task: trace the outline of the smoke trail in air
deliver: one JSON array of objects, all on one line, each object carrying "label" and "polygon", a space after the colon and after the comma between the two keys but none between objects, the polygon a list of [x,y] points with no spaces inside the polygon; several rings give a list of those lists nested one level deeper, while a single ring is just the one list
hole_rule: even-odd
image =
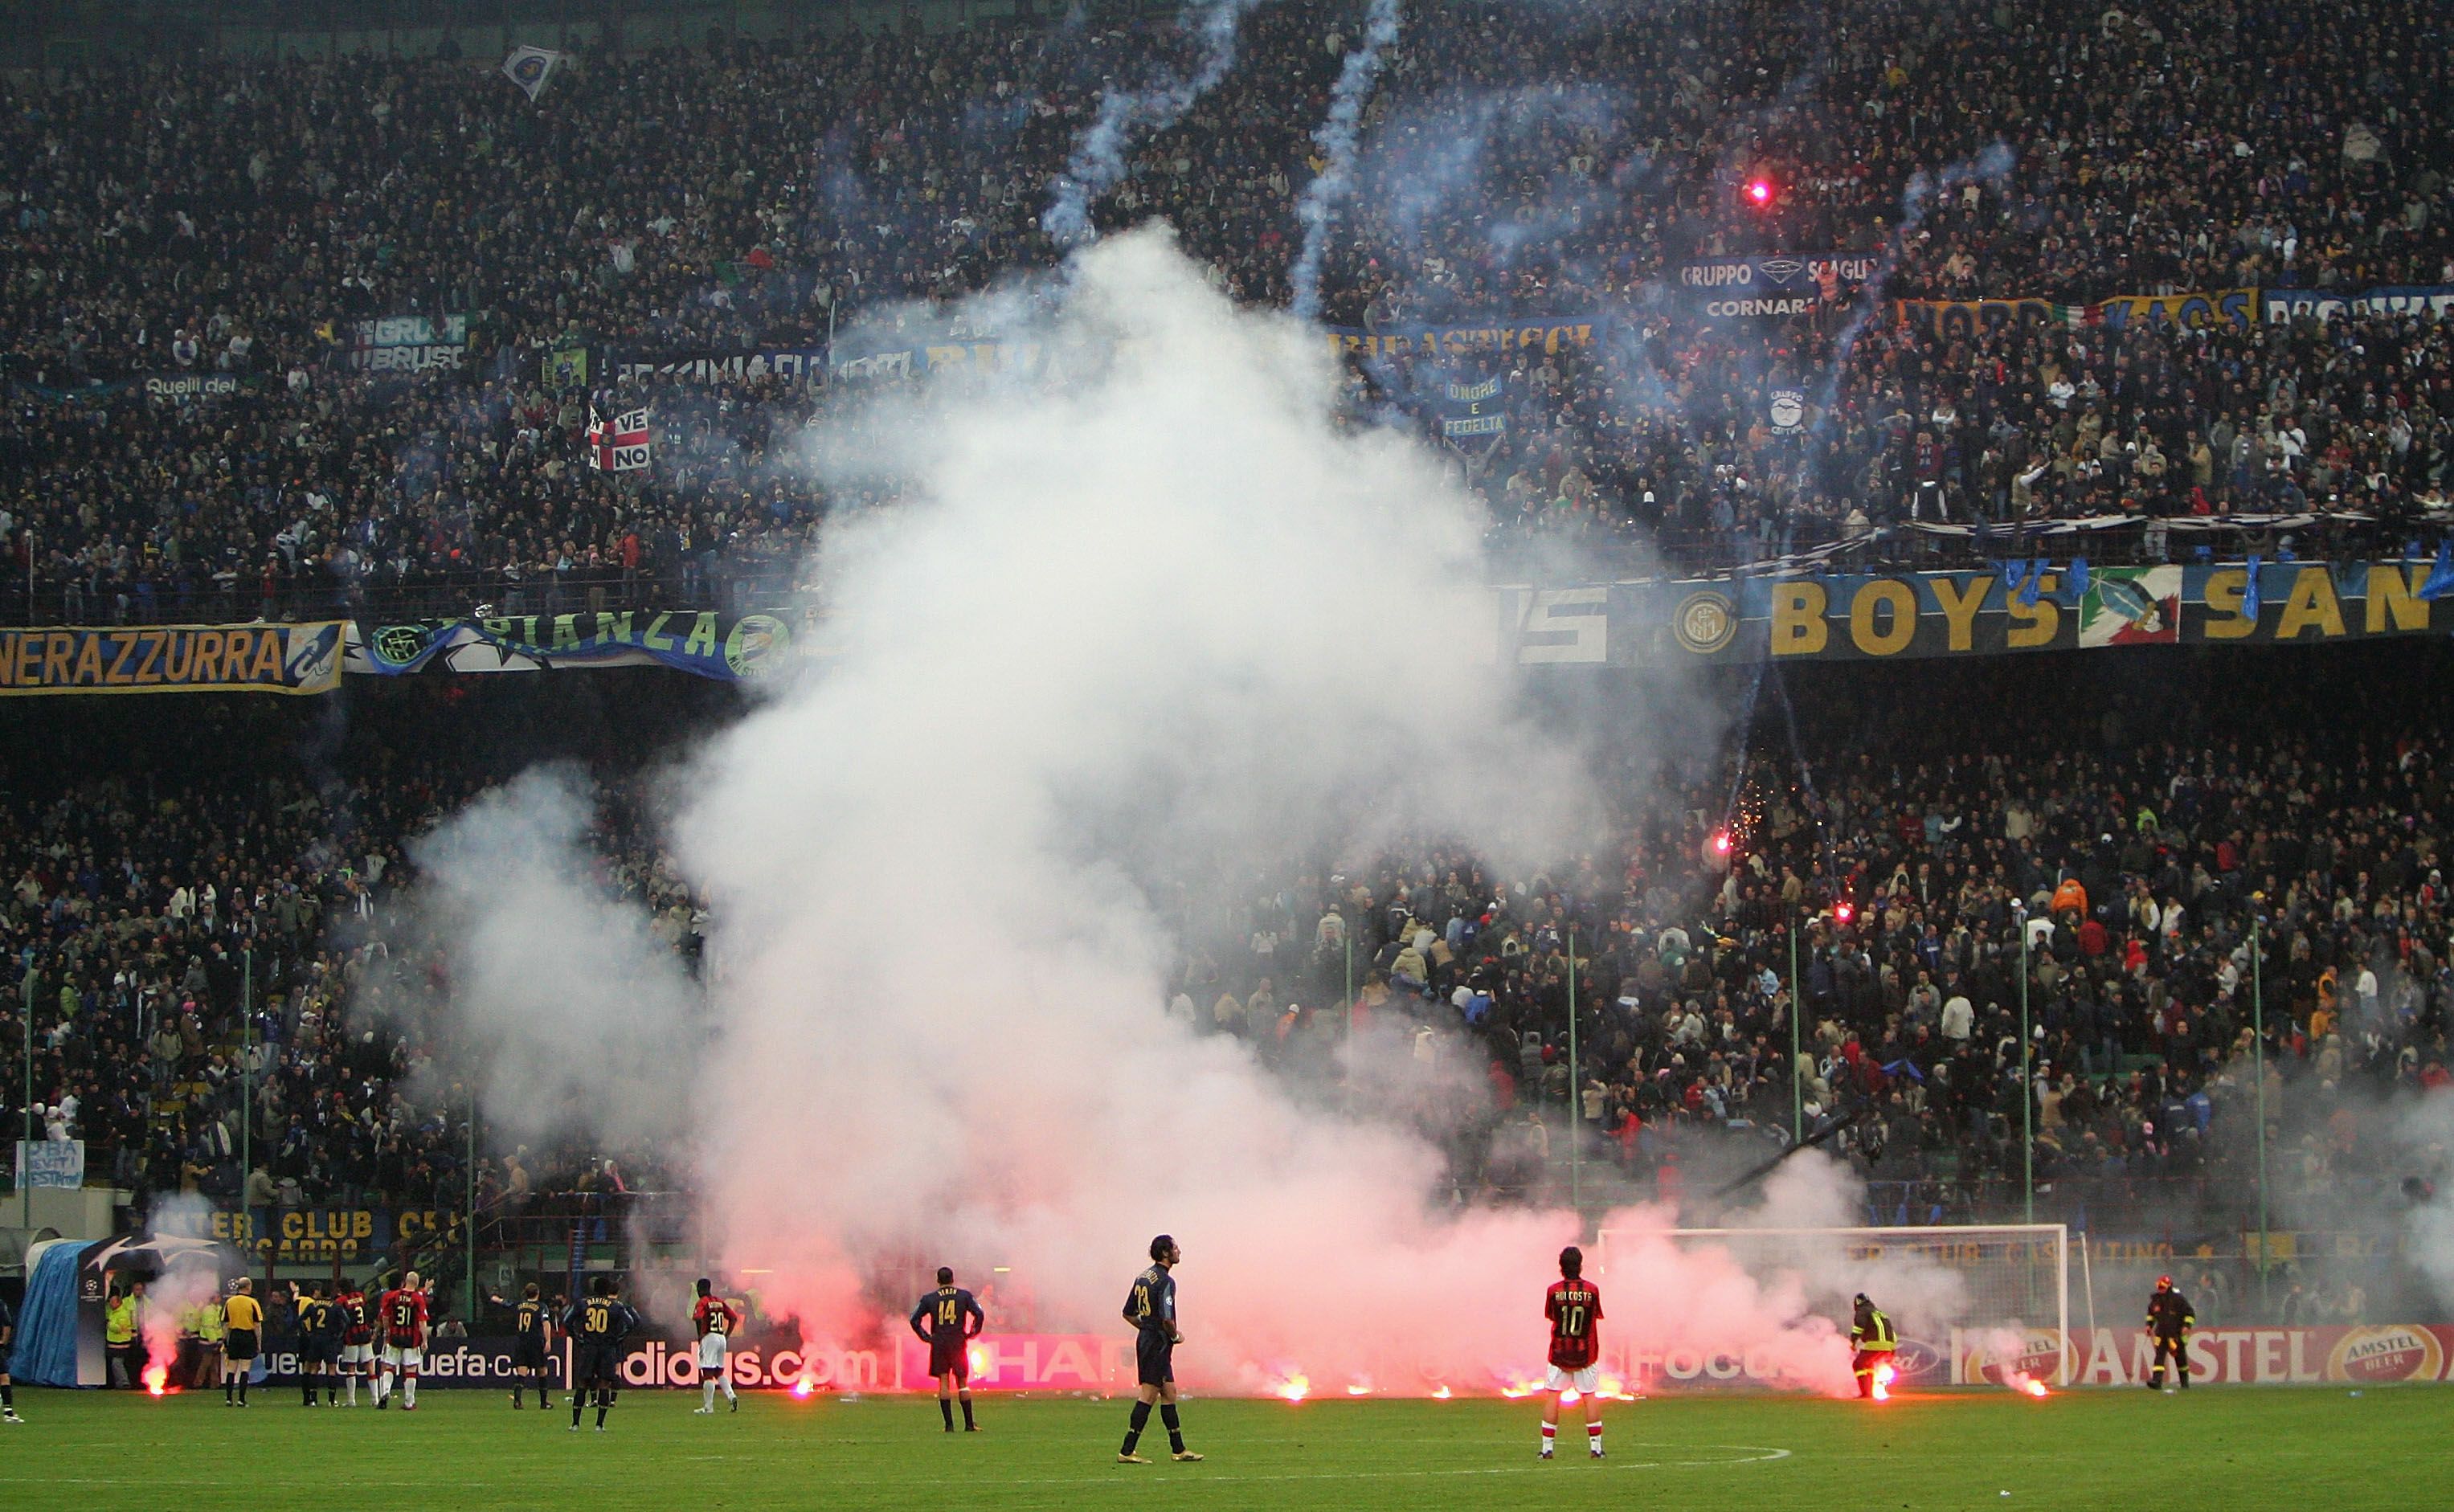
[{"label": "smoke trail in air", "polygon": [[[1109,1330],[1156,1232],[1182,1242],[1186,1381],[1256,1393],[1288,1374],[1388,1392],[1486,1392],[1541,1369],[1540,1289],[1579,1221],[1564,1210],[1455,1206],[1442,1156],[1411,1129],[1301,1100],[1239,1039],[1164,1014],[1184,945],[1173,902],[1204,877],[1266,876],[1295,854],[1373,856],[1400,837],[1449,837],[1509,876],[1590,845],[1605,819],[1576,710],[1538,713],[1499,644],[1500,617],[1481,581],[1479,518],[1429,450],[1399,434],[1339,425],[1338,366],[1298,320],[1231,305],[1155,225],[1085,248],[1016,339],[1077,354],[1063,385],[992,372],[886,390],[809,453],[814,471],[879,467],[914,480],[915,501],[835,535],[830,656],[719,737],[677,786],[672,833],[713,917],[704,1025],[665,1066],[611,1069],[593,1093],[603,1103],[669,1099],[694,1076],[698,1190],[710,1250],[817,1346],[872,1340],[915,1266],[943,1263],[1029,1294],[1041,1330]],[[596,1011],[627,1025],[694,1011],[632,958],[599,915],[554,789],[532,785],[474,827],[528,837],[539,858],[517,871],[521,931],[472,931],[453,967],[497,1054],[568,1028],[514,981],[584,972]],[[1622,1215],[1610,1348],[1737,1350],[1806,1389],[1846,1389],[1846,1349],[1812,1286],[1663,1240],[1668,1211]],[[1853,1210],[1839,1169],[1812,1156],[1785,1167],[1757,1222],[1809,1227]],[[513,861],[499,850],[441,846],[420,857],[464,909]],[[1660,681],[1663,736],[1710,720],[1710,706]],[[1395,1028],[1454,1021],[1446,1005],[1395,997],[1379,1012]]]},{"label": "smoke trail in air", "polygon": [[1331,218],[1338,204],[1352,189],[1360,116],[1381,67],[1383,53],[1398,41],[1400,21],[1398,0],[1371,0],[1361,43],[1348,53],[1333,89],[1329,114],[1313,135],[1327,159],[1321,171],[1307,187],[1297,208],[1303,229],[1302,241],[1291,273],[1294,312],[1300,319],[1314,319],[1319,315],[1318,285]]},{"label": "smoke trail in air", "polygon": [[1071,247],[1094,236],[1090,207],[1127,174],[1126,157],[1136,138],[1169,127],[1223,77],[1234,62],[1237,24],[1259,0],[1192,0],[1178,17],[1178,30],[1190,35],[1197,52],[1191,71],[1172,71],[1157,82],[1131,91],[1112,87],[1103,91],[1096,118],[1076,145],[1064,173],[1057,178],[1041,226],[1058,244]]},{"label": "smoke trail in air", "polygon": [[1940,197],[1974,182],[1998,187],[2007,180],[2017,161],[2016,151],[1999,140],[1971,160],[1950,164],[1934,174],[1921,169],[1914,172],[1902,193],[1902,219],[1886,244],[1877,267],[1864,285],[1855,311],[1837,335],[1818,402],[1819,432],[1829,426],[1838,393],[1856,345],[1883,305],[1889,281],[1902,254]]}]

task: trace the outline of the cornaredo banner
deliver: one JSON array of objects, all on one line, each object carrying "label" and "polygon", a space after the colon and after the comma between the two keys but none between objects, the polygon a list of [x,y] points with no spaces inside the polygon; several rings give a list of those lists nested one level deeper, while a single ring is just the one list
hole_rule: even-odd
[{"label": "cornaredo banner", "polygon": [[0,628],[0,697],[53,695],[245,692],[303,696],[328,693],[337,687],[342,662],[342,622],[330,620],[285,624]]},{"label": "cornaredo banner", "polygon": [[783,617],[768,614],[730,615],[707,611],[642,610],[415,621],[350,628],[343,663],[351,674],[405,676],[438,663],[461,673],[537,672],[568,667],[662,666],[722,681],[753,680],[781,667],[793,642],[793,629]]},{"label": "cornaredo banner", "polygon": [[2083,559],[2008,561],[1989,570],[1868,575],[1833,573],[1763,578],[1501,586],[1493,589],[1490,655],[1520,665],[1651,665],[1682,660],[1876,660],[2182,644],[2247,645],[2333,644],[2363,638],[2454,634],[2454,572],[2441,577],[2426,561],[2261,562],[2092,568]]},{"label": "cornaredo banner", "polygon": [[1678,271],[1677,288],[1706,319],[1758,319],[1806,315],[1823,305],[1846,300],[1875,274],[1881,259],[1874,253],[1826,253],[1723,258],[1682,264]]}]

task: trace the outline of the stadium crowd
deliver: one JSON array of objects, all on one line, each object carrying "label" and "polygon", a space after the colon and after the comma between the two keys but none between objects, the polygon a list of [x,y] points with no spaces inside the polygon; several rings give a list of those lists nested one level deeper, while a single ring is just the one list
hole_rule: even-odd
[{"label": "stadium crowd", "polygon": [[[1638,16],[1605,7],[1413,7],[1370,109],[1351,215],[1330,241],[1324,315],[1375,331],[1552,316],[1595,319],[1593,344],[1491,358],[1361,364],[1358,394],[1439,424],[1425,397],[1453,380],[1503,379],[1508,428],[1461,462],[1502,533],[1656,531],[1671,550],[1724,561],[1873,534],[1906,517],[2207,516],[2336,506],[2384,514],[2389,535],[2444,494],[2454,373],[2442,320],[2402,316],[2182,331],[2062,313],[2125,292],[2454,284],[2444,16],[2417,0],[2270,7],[2249,21],[2208,0],[2130,17],[2009,1],[1961,17],[1868,4],[1806,14],[1754,0]],[[1104,89],[1145,77],[1188,44],[1168,30],[982,24],[939,33],[849,33],[567,61],[534,105],[491,67],[462,59],[146,59],[10,81],[0,119],[0,352],[13,389],[0,431],[0,534],[16,615],[92,622],[384,605],[426,611],[775,595],[825,517],[893,499],[828,490],[793,464],[797,437],[844,388],[790,376],[647,379],[659,456],[644,479],[589,472],[578,437],[614,362],[816,351],[904,300],[946,300],[1060,255],[1039,217]],[[1312,136],[1360,11],[1306,1],[1256,10],[1222,83],[1132,152],[1133,174],[1094,209],[1103,226],[1164,216],[1235,298],[1287,303],[1300,194],[1327,162]],[[1883,270],[1790,320],[1713,321],[1675,297],[1688,262],[1771,252],[1860,254]],[[2057,313],[1981,331],[1893,319],[1874,295],[2036,299]],[[352,322],[405,315],[446,333],[398,349],[370,348]],[[1795,385],[1810,421],[1780,434],[1769,395]],[[596,367],[583,382],[556,354],[585,346]]]},{"label": "stadium crowd", "polygon": [[[1630,815],[1622,844],[1505,881],[1461,855],[1386,857],[1366,874],[1290,877],[1189,964],[1175,1009],[1298,1066],[1336,1063],[1305,1046],[1338,1036],[1351,976],[1358,1022],[1420,1036],[1418,1066],[1396,1060],[1387,1092],[1450,1135],[1462,1188],[1558,1187],[1569,1135],[1666,1199],[1681,1195],[1690,1163],[1726,1176],[1808,1129],[1828,1129],[1878,1195],[1867,1220],[1919,1222],[2016,1212],[2028,1131],[2046,1207],[2220,1234],[2248,1226],[2260,1106],[2273,1135],[2272,1178],[2304,1223],[2396,1202],[2405,1179],[2443,1180],[2448,1159],[2402,1122],[2411,1099],[2448,1087],[2446,1036],[2454,981],[2441,848],[2450,776],[2426,736],[2443,707],[2380,666],[2316,693],[2259,682],[2189,695],[1940,667],[1886,689],[1799,690],[1803,748],[1762,743],[1743,771],[1631,773],[1627,791],[1680,795]],[[2398,712],[2391,724],[2349,726],[2318,716],[2343,696]],[[1572,981],[1579,1032],[1573,1072],[1568,1033]]]},{"label": "stadium crowd", "polygon": [[[30,1042],[37,1136],[85,1140],[90,1178],[162,1200],[177,1193],[252,1209],[363,1204],[465,1212],[471,1184],[465,1061],[444,1020],[414,1009],[446,970],[403,905],[404,851],[416,835],[512,769],[469,759],[482,716],[444,696],[352,734],[306,731],[300,751],[279,757],[279,716],[223,707],[170,723],[195,746],[181,759],[106,761],[24,748],[11,752],[16,779],[0,806],[0,1039],[7,1041],[9,1127],[19,1126]],[[637,1190],[669,1180],[656,1151],[490,1147],[473,1174],[481,1211],[509,1216],[547,1197]],[[658,910],[658,935],[686,955],[695,950],[695,906],[630,822],[617,791],[609,800],[603,882]],[[424,754],[428,735],[453,744],[452,756]]]}]

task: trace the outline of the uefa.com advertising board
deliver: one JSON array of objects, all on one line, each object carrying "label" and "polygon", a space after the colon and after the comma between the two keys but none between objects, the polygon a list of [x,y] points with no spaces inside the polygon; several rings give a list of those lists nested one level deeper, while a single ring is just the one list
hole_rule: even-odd
[{"label": "uefa.com advertising board", "polygon": [[[2219,1385],[2387,1384],[2454,1380],[2454,1325],[2382,1324],[2346,1326],[2203,1328],[2192,1333],[2187,1346],[2195,1383]],[[2029,1330],[2016,1359],[2007,1354],[2001,1331],[1956,1333],[1945,1341],[1902,1338],[1897,1362],[1902,1387],[1988,1383],[2015,1372],[2071,1386],[2130,1386],[2144,1381],[2153,1359],[2153,1341],[2142,1328],[2073,1329],[2066,1362],[2051,1330]],[[814,1391],[839,1393],[930,1389],[926,1345],[907,1337],[891,1349],[807,1348],[786,1334],[737,1339],[728,1362],[732,1381],[740,1389],[783,1389],[807,1381]],[[1115,1393],[1133,1389],[1136,1361],[1131,1338],[1092,1335],[987,1335],[972,1345],[974,1390]],[[1779,1390],[1798,1385],[1779,1378],[1771,1361],[1731,1353],[1653,1352],[1605,1345],[1603,1370],[1633,1391]],[[429,1385],[509,1386],[514,1341],[507,1337],[444,1341],[430,1351],[420,1377]],[[625,1385],[636,1389],[690,1386],[699,1379],[689,1341],[655,1339],[630,1349],[620,1368]],[[1462,1394],[1521,1394],[1534,1376],[1520,1380],[1440,1382]],[[263,1361],[269,1378],[294,1379],[299,1365],[294,1349],[277,1346]],[[1220,1395],[1265,1394],[1271,1384],[1259,1376],[1238,1382],[1233,1368],[1218,1373]],[[553,1370],[557,1384],[568,1378],[568,1345],[557,1348]],[[1188,1384],[1210,1373],[1187,1369]]]}]

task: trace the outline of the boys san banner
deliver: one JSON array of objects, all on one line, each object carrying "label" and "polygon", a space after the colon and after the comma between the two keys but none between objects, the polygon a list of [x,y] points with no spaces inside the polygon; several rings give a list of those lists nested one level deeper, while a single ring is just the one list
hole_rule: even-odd
[{"label": "boys san banner", "polygon": [[331,692],[337,688],[343,656],[340,620],[285,624],[0,628],[0,697],[62,695],[242,692],[307,696]]}]

